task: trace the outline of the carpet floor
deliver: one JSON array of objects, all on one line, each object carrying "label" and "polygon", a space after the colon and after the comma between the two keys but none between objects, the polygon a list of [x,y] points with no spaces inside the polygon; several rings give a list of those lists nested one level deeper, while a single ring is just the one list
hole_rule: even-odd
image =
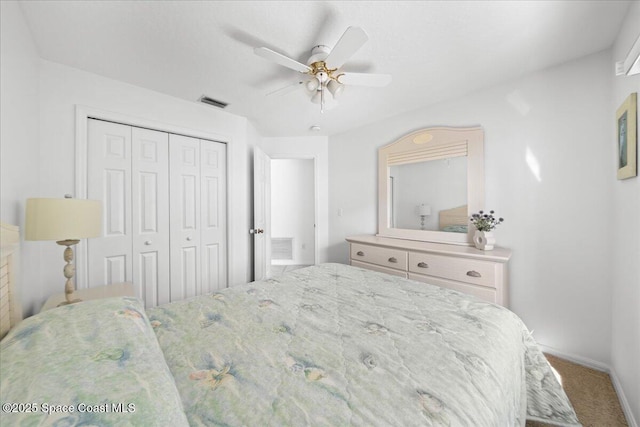
[{"label": "carpet floor", "polygon": [[[579,365],[551,355],[545,354],[549,362],[561,377],[563,387],[570,400],[583,427],[621,427],[628,426],[617,395],[608,374]],[[526,427],[542,427],[548,425],[543,423],[527,421]]]}]

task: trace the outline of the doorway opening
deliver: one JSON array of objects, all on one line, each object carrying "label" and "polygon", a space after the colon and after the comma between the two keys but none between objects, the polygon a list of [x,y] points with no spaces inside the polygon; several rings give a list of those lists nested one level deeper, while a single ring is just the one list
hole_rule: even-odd
[{"label": "doorway opening", "polygon": [[272,277],[289,271],[315,264],[316,254],[316,225],[315,168],[315,159],[283,158],[272,158],[271,163],[271,236],[271,251],[270,268]]}]

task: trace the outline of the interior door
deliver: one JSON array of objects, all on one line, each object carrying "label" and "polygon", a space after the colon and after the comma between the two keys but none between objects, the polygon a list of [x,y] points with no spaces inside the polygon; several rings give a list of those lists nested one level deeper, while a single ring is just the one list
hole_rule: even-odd
[{"label": "interior door", "polygon": [[128,281],[133,281],[132,242],[131,179],[131,127],[124,125],[97,120],[88,120],[88,137],[89,143],[87,171],[88,198],[103,201],[103,223],[102,238],[88,239],[88,250],[89,256],[87,261],[89,286],[97,286]]},{"label": "interior door", "polygon": [[200,141],[195,138],[171,134],[169,142],[170,184],[170,203],[171,279],[170,301],[178,301],[201,294],[201,266],[200,219],[201,215],[200,170]]},{"label": "interior door", "polygon": [[217,142],[204,140],[200,140],[201,182],[201,209],[202,293],[210,293],[227,287],[227,239],[226,214],[227,210],[226,197],[226,144]]},{"label": "interior door", "polygon": [[286,266],[312,265],[316,263],[316,226],[315,160],[311,158],[272,158],[271,163],[271,244],[271,259],[272,273],[275,275],[288,269]]},{"label": "interior door", "polygon": [[169,233],[169,206],[168,147],[169,135],[164,132],[132,127],[132,209],[133,279],[138,297],[144,299],[146,308],[170,302]]},{"label": "interior door", "polygon": [[271,208],[270,204],[271,198],[271,187],[270,180],[271,158],[259,148],[255,146],[254,153],[254,226],[250,231],[254,237],[254,280],[261,280],[271,276],[270,266],[271,260],[271,243],[270,216]]},{"label": "interior door", "polygon": [[89,287],[122,282],[133,282],[137,296],[143,299],[147,308],[215,291],[228,286],[227,244],[227,175],[226,144],[99,120],[89,119],[87,153],[87,191],[89,199],[97,199],[103,202],[103,232],[101,238],[89,239],[85,268]]}]

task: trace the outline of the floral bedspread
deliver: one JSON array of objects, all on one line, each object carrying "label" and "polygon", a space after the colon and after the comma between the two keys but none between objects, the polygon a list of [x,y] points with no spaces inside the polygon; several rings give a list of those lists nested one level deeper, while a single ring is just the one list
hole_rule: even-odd
[{"label": "floral bedspread", "polygon": [[188,426],[177,390],[139,299],[125,297],[90,301],[55,308],[25,319],[0,342],[0,401],[2,405],[0,426]]},{"label": "floral bedspread", "polygon": [[146,310],[180,394],[189,423],[193,426],[346,426],[523,426],[527,417],[559,425],[579,425],[571,405],[525,326],[515,314],[497,305],[483,302],[458,292],[339,264],[325,264],[295,271],[279,278],[239,286],[217,293]]}]

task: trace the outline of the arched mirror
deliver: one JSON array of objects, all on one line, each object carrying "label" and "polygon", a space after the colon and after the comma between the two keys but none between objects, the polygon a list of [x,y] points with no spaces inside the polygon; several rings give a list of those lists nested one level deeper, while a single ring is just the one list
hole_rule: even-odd
[{"label": "arched mirror", "polygon": [[423,129],[409,134],[390,144],[379,149],[379,183],[378,236],[404,239],[466,245],[472,243],[473,231],[468,216],[484,207],[484,171],[483,128],[445,128],[441,127]]}]

